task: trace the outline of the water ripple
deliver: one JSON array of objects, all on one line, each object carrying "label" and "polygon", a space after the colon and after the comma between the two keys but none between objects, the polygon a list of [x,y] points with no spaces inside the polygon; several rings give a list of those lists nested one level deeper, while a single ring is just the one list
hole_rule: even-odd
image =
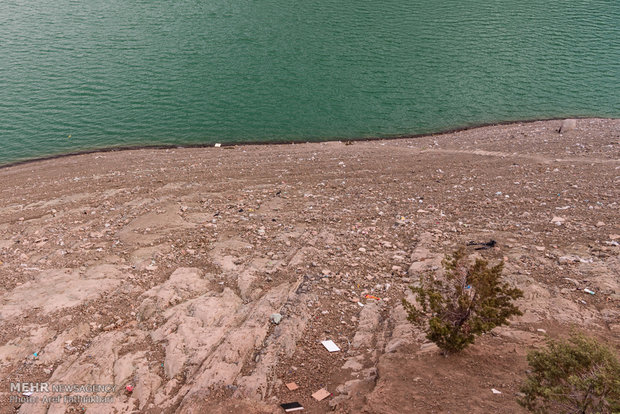
[{"label": "water ripple", "polygon": [[254,1],[142,0],[138,1],[4,0],[0,3],[0,91],[0,163],[48,154],[122,144],[219,142],[251,140],[314,139],[420,133],[467,125],[513,119],[579,115],[620,117],[620,2],[603,0],[577,1],[544,0],[512,1],[367,1],[325,0],[317,2]]}]

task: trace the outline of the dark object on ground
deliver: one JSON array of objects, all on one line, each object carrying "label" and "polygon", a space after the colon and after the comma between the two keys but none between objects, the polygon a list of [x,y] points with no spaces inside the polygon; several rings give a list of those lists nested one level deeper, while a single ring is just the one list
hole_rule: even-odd
[{"label": "dark object on ground", "polygon": [[284,410],[285,412],[289,412],[300,411],[304,409],[302,405],[300,403],[296,402],[290,402],[292,403],[287,403],[281,404],[281,406]]},{"label": "dark object on ground", "polygon": [[483,250],[495,247],[497,243],[495,240],[491,239],[489,242],[485,243],[479,243],[472,241],[466,244],[469,246],[480,246],[482,247],[478,247],[474,250]]}]

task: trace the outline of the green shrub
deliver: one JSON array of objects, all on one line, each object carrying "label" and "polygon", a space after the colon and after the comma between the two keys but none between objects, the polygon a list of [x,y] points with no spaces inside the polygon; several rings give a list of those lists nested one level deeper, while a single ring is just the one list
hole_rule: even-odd
[{"label": "green shrub", "polygon": [[460,249],[451,256],[447,255],[444,260],[445,280],[441,280],[429,275],[422,276],[419,287],[409,287],[415,295],[419,308],[403,299],[403,304],[408,314],[409,321],[422,327],[427,334],[427,338],[435,343],[445,354],[457,352],[474,342],[476,336],[489,331],[498,326],[507,323],[509,317],[522,314],[512,301],[522,296],[522,291],[500,281],[503,266],[503,262],[489,269],[487,261],[478,258],[472,266],[467,263],[464,250]]},{"label": "green shrub", "polygon": [[528,360],[531,370],[521,390],[526,395],[518,402],[530,411],[538,413],[620,413],[620,364],[616,355],[611,349],[593,339],[574,332],[569,339],[559,341],[549,340],[546,348],[538,351],[531,351],[528,355]]}]

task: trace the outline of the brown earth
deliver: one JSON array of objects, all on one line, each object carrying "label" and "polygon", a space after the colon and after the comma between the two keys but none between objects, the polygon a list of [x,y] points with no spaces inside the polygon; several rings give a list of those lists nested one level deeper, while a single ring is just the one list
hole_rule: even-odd
[{"label": "brown earth", "polygon": [[[526,351],[543,343],[546,335],[562,336],[573,326],[618,346],[620,342],[620,261],[619,256],[620,120],[580,119],[574,129],[558,133],[560,120],[485,127],[460,132],[412,139],[217,148],[156,150],[151,149],[89,154],[23,164],[0,170],[0,412],[34,413],[90,412],[279,413],[283,402],[299,401],[308,413],[523,413],[515,398],[527,370]],[[495,262],[505,260],[504,279],[526,293],[518,303],[524,315],[484,336],[462,354],[445,357],[408,322],[400,301],[422,272],[439,269],[442,256],[471,241],[484,242],[497,240],[496,248],[470,252]],[[38,402],[15,402],[11,382],[46,382],[50,384],[114,384],[105,403],[42,402],[43,398],[72,395],[93,396],[84,390],[33,393]],[[310,395],[323,387],[333,394],[319,403]],[[342,350],[330,354],[320,342],[331,338]],[[279,325],[269,321],[274,312],[283,315]],[[300,388],[290,392],[284,385],[295,381]]]}]

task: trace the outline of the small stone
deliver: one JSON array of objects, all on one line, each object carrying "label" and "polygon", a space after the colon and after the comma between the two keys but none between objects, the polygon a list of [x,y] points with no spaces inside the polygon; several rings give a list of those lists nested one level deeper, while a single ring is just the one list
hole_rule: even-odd
[{"label": "small stone", "polygon": [[271,322],[277,325],[281,322],[282,318],[282,315],[278,313],[273,313],[270,318]]},{"label": "small stone", "polygon": [[554,216],[551,221],[553,223],[555,223],[559,225],[565,222],[565,218],[557,216]]},{"label": "small stone", "polygon": [[562,256],[558,258],[558,262],[559,264],[563,264],[579,262],[579,258],[571,255],[565,255],[567,256]]},{"label": "small stone", "polygon": [[598,223],[597,221],[596,227],[601,227],[605,226],[605,223],[601,221],[599,221]]},{"label": "small stone", "polygon": [[351,358],[347,360],[347,362],[343,365],[342,369],[350,369],[354,371],[359,371],[363,369],[363,365],[358,361],[355,359]]},{"label": "small stone", "polygon": [[576,123],[577,123],[576,119],[566,119],[562,121],[560,128],[558,132],[560,133],[564,133],[575,129],[576,127]]},{"label": "small stone", "polygon": [[435,343],[431,342],[426,342],[421,345],[420,350],[416,353],[420,354],[424,354],[437,352],[439,349]]}]

